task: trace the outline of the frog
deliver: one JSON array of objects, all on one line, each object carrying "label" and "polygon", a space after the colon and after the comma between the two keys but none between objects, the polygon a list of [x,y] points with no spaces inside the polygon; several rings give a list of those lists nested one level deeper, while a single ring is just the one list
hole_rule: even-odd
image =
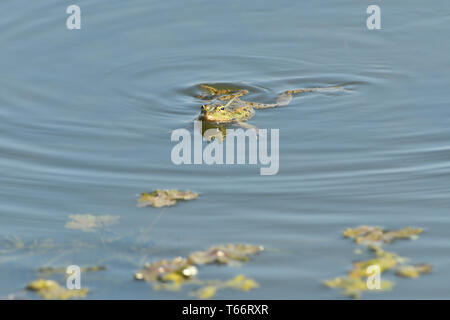
[{"label": "frog", "polygon": [[[258,109],[266,109],[286,106],[292,101],[295,94],[311,92],[317,92],[337,90],[343,87],[339,85],[327,87],[319,87],[287,90],[280,94],[275,103],[267,104],[242,100],[241,97],[249,94],[249,91],[245,89],[234,89],[220,88],[206,84],[201,84],[200,86],[204,93],[195,97],[204,100],[209,100],[209,103],[201,105],[201,114],[198,119],[202,121],[206,129],[217,128],[217,135],[224,135],[226,125],[235,125],[249,129],[253,129],[258,133],[258,128],[246,122],[253,117]],[[217,137],[213,134],[206,139],[211,140]],[[202,130],[204,135],[206,130]]]}]

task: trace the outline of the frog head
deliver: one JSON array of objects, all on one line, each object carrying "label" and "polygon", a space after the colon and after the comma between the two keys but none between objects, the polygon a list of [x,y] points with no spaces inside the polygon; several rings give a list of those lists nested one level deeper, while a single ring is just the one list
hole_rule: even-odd
[{"label": "frog head", "polygon": [[229,101],[225,103],[215,104],[207,104],[202,106],[201,114],[203,119],[207,121],[216,122],[231,122],[235,120],[237,115],[235,108],[231,108],[229,107],[236,98],[234,98]]},{"label": "frog head", "polygon": [[203,105],[202,108],[202,114],[203,118],[207,121],[218,122],[226,122],[231,121],[233,117],[233,113],[228,109],[227,109],[225,105]]}]

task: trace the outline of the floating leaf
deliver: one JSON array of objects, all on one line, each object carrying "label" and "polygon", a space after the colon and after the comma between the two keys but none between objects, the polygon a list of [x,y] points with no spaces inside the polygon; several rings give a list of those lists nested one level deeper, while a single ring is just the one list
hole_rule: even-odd
[{"label": "floating leaf", "polygon": [[367,276],[367,268],[373,265],[377,265],[380,269],[380,272],[383,272],[392,269],[400,262],[404,259],[400,257],[393,253],[384,251],[376,255],[378,255],[376,258],[364,261],[355,262],[353,265],[353,269],[349,272],[348,276],[351,278],[362,278]]},{"label": "floating leaf", "polygon": [[193,264],[199,265],[206,264],[216,263],[221,264],[229,264],[234,261],[238,261],[243,262],[249,261],[249,256],[256,254],[264,250],[262,246],[251,245],[245,244],[228,244],[226,245],[220,245],[212,247],[205,251],[201,251],[193,252],[190,256],[189,254],[188,260]]},{"label": "floating leaf", "polygon": [[[349,272],[347,277],[338,277],[323,283],[330,288],[338,288],[343,289],[343,293],[348,296],[358,299],[362,296],[360,292],[370,290],[367,285],[366,279],[368,276],[367,271],[369,267],[374,265],[378,266],[381,273],[396,267],[404,259],[393,253],[384,251],[380,249],[376,252],[377,257],[375,258],[364,261],[360,261],[353,263],[353,267]],[[381,281],[379,290],[387,290],[392,288],[395,283],[387,281]]]},{"label": "floating leaf", "polygon": [[138,201],[137,207],[144,207],[148,206],[159,207],[170,206],[175,205],[178,200],[192,200],[198,197],[198,193],[194,193],[190,191],[179,191],[174,189],[162,190],[158,189],[150,193],[142,193],[140,197],[137,201]]},{"label": "floating leaf", "polygon": [[258,253],[263,250],[263,246],[258,246],[242,244],[229,244],[212,247],[206,251],[199,251],[192,254],[187,258],[178,257],[172,260],[162,260],[149,264],[145,264],[143,268],[134,274],[134,279],[141,280],[154,283],[154,290],[162,290],[177,291],[186,283],[204,286],[192,293],[202,299],[207,299],[213,297],[218,289],[226,288],[230,288],[238,290],[247,291],[259,286],[255,281],[244,276],[240,275],[232,279],[225,282],[216,280],[211,280],[203,281],[196,278],[199,269],[194,265],[210,264],[215,263],[230,264],[234,261],[248,261],[250,255]]},{"label": "floating leaf", "polygon": [[[354,229],[346,229],[343,233],[344,237],[353,238],[357,244],[364,244],[370,251],[375,253],[375,258],[363,261],[353,262],[353,267],[346,277],[338,277],[323,283],[330,288],[341,288],[345,294],[359,299],[362,291],[369,290],[366,281],[368,268],[374,265],[378,266],[380,272],[385,272],[396,268],[396,275],[400,276],[413,278],[417,277],[422,273],[431,272],[431,266],[426,264],[414,265],[404,265],[406,259],[401,257],[394,253],[383,250],[382,244],[388,244],[397,239],[413,239],[417,238],[418,234],[422,233],[422,229],[408,227],[397,230],[385,231],[380,227],[376,227],[364,225]],[[381,281],[381,289],[388,289],[393,286],[393,282]]]},{"label": "floating leaf", "polygon": [[76,214],[72,215],[68,215],[71,221],[69,221],[64,226],[69,229],[74,229],[81,230],[85,232],[93,232],[97,230],[117,223],[120,217],[121,216],[107,215],[103,215],[97,216],[89,214]]},{"label": "floating leaf", "polygon": [[170,273],[161,277],[161,279],[162,283],[155,284],[154,287],[155,290],[163,290],[174,291],[178,291],[182,288],[182,284],[184,280],[183,276],[177,273]]},{"label": "floating leaf", "polygon": [[433,270],[432,269],[431,265],[427,264],[418,264],[414,265],[406,265],[399,267],[396,271],[396,275],[399,276],[409,278],[415,278],[419,277],[420,274],[425,273],[429,273]]},{"label": "floating leaf", "polygon": [[155,194],[142,193],[139,199],[138,200],[138,207],[144,207],[149,206],[158,207],[156,208],[167,206],[171,206],[176,204],[176,200],[170,199],[165,193]]},{"label": "floating leaf", "polygon": [[[358,300],[361,296],[361,292],[370,290],[365,279],[348,277],[338,277],[331,280],[324,281],[324,285],[331,288],[337,288],[342,289],[344,294]],[[380,289],[376,290],[390,290],[394,285],[394,283],[389,281],[380,281]]]},{"label": "floating leaf", "polygon": [[49,299],[53,300],[58,299],[62,299],[64,300],[74,298],[81,298],[85,297],[89,290],[87,289],[71,290],[65,289],[56,282],[52,280],[39,279],[28,284],[26,288],[27,290],[34,291],[38,294],[45,299]]},{"label": "floating leaf", "polygon": [[[151,264],[145,264],[143,269],[134,274],[134,278],[137,280],[143,280],[149,282],[155,282],[159,281],[163,282],[169,280],[166,276],[170,274],[177,274],[184,279],[188,279],[194,277],[197,273],[197,268],[189,263],[187,259],[180,257],[174,259],[169,261],[165,260],[158,261]],[[173,275],[172,278],[173,281]]]},{"label": "floating leaf", "polygon": [[346,237],[354,239],[356,243],[360,244],[377,242],[390,243],[396,239],[413,239],[417,237],[423,231],[421,228],[417,228],[407,227],[402,229],[389,231],[385,231],[380,227],[376,227],[364,225],[354,229],[349,228],[344,231],[343,234]]}]

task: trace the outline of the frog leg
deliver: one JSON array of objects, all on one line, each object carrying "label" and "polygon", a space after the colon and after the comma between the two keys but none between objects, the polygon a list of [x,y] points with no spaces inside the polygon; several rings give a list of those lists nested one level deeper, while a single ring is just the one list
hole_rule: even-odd
[{"label": "frog leg", "polygon": [[196,98],[203,100],[212,100],[213,98],[213,96],[207,95],[195,95],[195,99]]},{"label": "frog leg", "polygon": [[201,84],[200,87],[206,91],[207,91],[209,95],[204,95],[196,96],[202,99],[212,99],[210,98],[219,95],[229,94],[233,92],[233,90],[229,89],[219,89],[209,85],[203,84]]},{"label": "frog leg", "polygon": [[211,95],[216,95],[228,93],[230,93],[234,90],[226,89],[221,89],[215,88],[211,86],[205,84],[201,84],[200,87],[205,90]]},{"label": "frog leg", "polygon": [[262,109],[273,108],[278,106],[278,104],[264,104],[255,102],[251,102],[245,101],[244,102],[246,105],[251,107],[255,109]]},{"label": "frog leg", "polygon": [[255,126],[243,121],[237,121],[232,123],[240,127],[247,129],[253,129],[255,130],[257,135],[259,134],[259,129]]},{"label": "frog leg", "polygon": [[219,100],[228,100],[240,97],[248,94],[249,92],[247,90],[243,89],[235,92],[233,92],[229,94],[224,95],[219,97]]},{"label": "frog leg", "polygon": [[194,97],[204,100],[212,100],[215,95],[216,95],[217,89],[213,87],[203,84],[202,84],[199,86],[210,94],[209,95],[207,94],[197,95]]},{"label": "frog leg", "polygon": [[211,95],[216,95],[218,90],[219,89],[214,88],[214,87],[203,84],[201,84],[200,87],[206,91]]},{"label": "frog leg", "polygon": [[215,88],[211,86],[205,84],[201,84],[200,86],[203,90],[207,92],[209,94],[203,95],[197,95],[194,97],[204,100],[210,100],[214,99],[214,97],[218,95],[229,94],[233,92],[233,90],[229,89],[221,89]]},{"label": "frog leg", "polygon": [[330,87],[325,87],[319,88],[321,87],[315,88],[310,88],[298,89],[288,90],[284,92],[278,97],[277,101],[277,105],[280,106],[284,106],[289,104],[293,98],[293,94],[312,92],[324,92],[337,90],[342,88],[342,86],[334,86]]}]

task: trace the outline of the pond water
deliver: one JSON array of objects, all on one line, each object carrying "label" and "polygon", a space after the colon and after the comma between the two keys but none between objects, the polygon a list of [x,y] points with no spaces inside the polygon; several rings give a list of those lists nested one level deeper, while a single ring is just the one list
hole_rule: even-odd
[{"label": "pond water", "polygon": [[[449,299],[450,265],[450,157],[449,57],[450,7],[448,1],[380,2],[382,30],[367,30],[366,23],[368,2],[320,0],[308,3],[290,0],[247,2],[116,0],[33,1],[5,0],[0,3],[0,122],[0,285],[0,296],[21,292],[28,282],[38,278],[38,266],[105,265],[108,270],[83,274],[82,285],[92,290],[87,299],[189,299],[189,287],[179,292],[154,291],[151,285],[133,280],[133,275],[144,263],[181,256],[224,242],[262,244],[267,250],[240,267],[203,267],[200,271],[202,278],[226,279],[241,273],[258,281],[260,288],[247,292],[220,290],[217,299],[342,299],[340,292],[324,287],[321,281],[345,274],[358,257],[353,242],[341,236],[344,229],[365,224],[395,229],[411,225],[425,229],[417,241],[397,241],[388,248],[415,261],[433,264],[434,272],[413,280],[384,276],[397,282],[393,291],[364,293],[365,299]],[[278,175],[261,176],[256,165],[174,165],[171,160],[171,131],[182,127],[191,131],[202,102],[195,97],[201,83],[218,83],[249,89],[247,100],[271,103],[286,89],[343,85],[347,90],[299,95],[285,108],[259,110],[249,122],[259,128],[278,128],[280,133]],[[189,189],[200,193],[199,199],[163,209],[135,207],[138,194],[158,188]],[[64,228],[70,214],[120,215],[120,222],[101,232],[86,232]],[[66,29],[66,7],[72,3],[81,7],[81,30]],[[26,247],[12,250],[7,245],[22,240]]]}]

